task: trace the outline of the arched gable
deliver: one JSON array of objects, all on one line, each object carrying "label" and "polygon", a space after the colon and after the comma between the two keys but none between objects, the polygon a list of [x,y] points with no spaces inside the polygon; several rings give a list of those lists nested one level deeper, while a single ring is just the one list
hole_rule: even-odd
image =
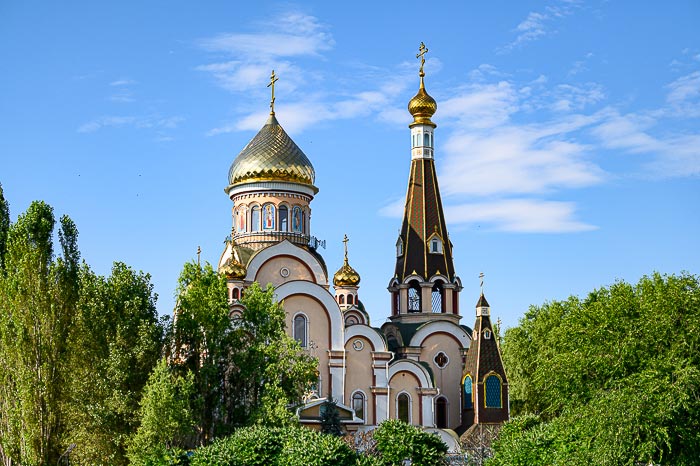
[{"label": "arched gable", "polygon": [[361,336],[366,338],[372,343],[372,351],[377,351],[386,352],[387,350],[386,343],[376,329],[362,324],[357,324],[346,328],[345,331],[345,343],[346,343],[355,337]]},{"label": "arched gable", "polygon": [[431,377],[426,368],[417,362],[409,359],[401,359],[390,364],[388,377],[390,381],[397,374],[404,371],[410,373],[416,377],[421,385],[417,388],[434,388],[432,382]]},{"label": "arched gable", "polygon": [[306,295],[311,297],[320,303],[329,315],[331,334],[331,350],[337,350],[342,351],[344,348],[344,325],[342,313],[333,296],[323,287],[307,281],[297,280],[284,283],[274,290],[279,302],[290,296],[297,295]]},{"label": "arched gable", "polygon": [[254,280],[260,268],[268,261],[276,256],[289,256],[297,259],[308,267],[317,285],[328,286],[328,280],[324,269],[316,257],[304,249],[292,244],[287,239],[274,245],[261,250],[252,257],[247,267],[248,273],[246,279],[250,280]]},{"label": "arched gable", "polygon": [[452,335],[459,341],[463,348],[469,348],[471,340],[471,338],[463,328],[453,322],[444,320],[443,320],[429,322],[418,328],[416,332],[411,339],[409,346],[418,347],[422,346],[424,340],[434,333],[446,333]]}]

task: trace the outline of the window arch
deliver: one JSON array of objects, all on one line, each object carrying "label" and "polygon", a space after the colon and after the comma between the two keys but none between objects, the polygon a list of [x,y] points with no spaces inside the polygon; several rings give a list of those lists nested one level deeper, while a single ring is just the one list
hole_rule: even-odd
[{"label": "window arch", "polygon": [[424,133],[423,136],[423,146],[429,146],[429,137],[428,133]]},{"label": "window arch", "polygon": [[435,401],[436,428],[448,428],[448,400],[443,396],[439,396]]},{"label": "window arch", "polygon": [[251,210],[251,231],[255,232],[260,231],[260,207],[258,206],[254,206]]},{"label": "window arch", "polygon": [[363,392],[358,390],[358,391],[354,392],[352,396],[352,407],[357,417],[365,420],[365,402],[366,398]]},{"label": "window arch", "polygon": [[356,316],[348,316],[345,321],[345,323],[346,327],[358,324],[359,322]]},{"label": "window arch", "polygon": [[262,226],[263,230],[274,230],[276,225],[276,209],[275,205],[271,203],[268,203],[263,206],[262,211]]},{"label": "window arch", "polygon": [[403,392],[398,395],[397,400],[397,419],[409,424],[411,423],[411,412],[410,408],[411,402],[410,397],[407,393]]},{"label": "window arch", "polygon": [[307,328],[308,322],[306,316],[302,314],[298,314],[294,317],[293,324],[293,337],[298,343],[299,341],[300,346],[306,348],[307,346]]},{"label": "window arch", "polygon": [[339,304],[345,304],[345,296],[341,294],[340,296],[339,294]]},{"label": "window arch", "polygon": [[288,207],[284,205],[280,205],[282,206],[279,206],[279,230],[284,232],[288,231]]},{"label": "window arch", "polygon": [[408,294],[408,312],[421,312],[422,306],[422,299],[420,286],[417,281],[412,281],[409,283]]},{"label": "window arch", "polygon": [[346,301],[348,305],[352,305],[354,301],[352,293],[347,295],[347,299]]},{"label": "window arch", "polygon": [[441,281],[436,281],[433,286],[431,294],[432,313],[442,313],[446,312],[445,306],[444,293],[444,289]]},{"label": "window arch", "polygon": [[401,238],[399,237],[396,243],[396,251],[397,257],[399,257],[403,255],[404,251],[403,242]]},{"label": "window arch", "polygon": [[485,406],[489,408],[502,408],[501,381],[497,375],[493,374],[486,377],[485,384]]},{"label": "window arch", "polygon": [[464,400],[463,405],[464,409],[473,409],[473,385],[472,378],[469,374],[464,378],[463,385],[463,394]]},{"label": "window arch", "polygon": [[238,288],[233,288],[231,292],[231,295],[232,299],[239,299],[239,292]]},{"label": "window arch", "polygon": [[392,291],[393,299],[393,315],[398,315],[400,312],[400,294],[398,291],[394,291],[393,293]]},{"label": "window arch", "polygon": [[303,217],[301,207],[295,205],[292,210],[292,231],[296,233],[303,233]]}]

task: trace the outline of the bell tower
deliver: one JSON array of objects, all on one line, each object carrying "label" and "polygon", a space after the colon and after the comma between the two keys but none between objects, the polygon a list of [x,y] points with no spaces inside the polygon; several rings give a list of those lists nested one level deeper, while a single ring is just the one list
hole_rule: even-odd
[{"label": "bell tower", "polygon": [[419,73],[420,83],[418,93],[409,101],[408,110],[414,118],[409,127],[411,131],[411,165],[402,225],[396,244],[396,257],[395,274],[388,287],[392,297],[392,309],[391,320],[400,323],[417,323],[440,319],[447,319],[458,323],[460,318],[458,295],[462,288],[459,278],[455,275],[452,253],[452,246],[447,231],[434,162],[434,131],[437,125],[431,120],[437,109],[436,101],[426,92],[424,81],[425,55],[428,50],[422,42],[416,56],[421,62]]}]

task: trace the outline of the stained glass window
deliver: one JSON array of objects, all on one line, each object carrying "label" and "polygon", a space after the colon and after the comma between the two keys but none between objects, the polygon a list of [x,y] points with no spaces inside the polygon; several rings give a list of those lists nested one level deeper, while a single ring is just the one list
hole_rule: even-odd
[{"label": "stained glass window", "polygon": [[501,408],[501,383],[499,378],[495,375],[491,375],[486,378],[485,384],[486,396],[485,403],[486,401],[486,407],[497,408]]},{"label": "stained glass window", "polygon": [[471,409],[473,406],[473,387],[472,380],[471,376],[467,375],[464,380],[463,392],[464,398],[464,409]]}]

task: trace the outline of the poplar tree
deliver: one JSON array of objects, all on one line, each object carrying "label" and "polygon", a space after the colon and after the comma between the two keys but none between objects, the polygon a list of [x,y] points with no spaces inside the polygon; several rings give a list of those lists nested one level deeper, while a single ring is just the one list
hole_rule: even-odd
[{"label": "poplar tree", "polygon": [[0,182],[0,273],[2,273],[4,266],[4,259],[6,251],[6,246],[8,231],[9,233],[10,222],[9,203],[5,200],[2,185]]}]

